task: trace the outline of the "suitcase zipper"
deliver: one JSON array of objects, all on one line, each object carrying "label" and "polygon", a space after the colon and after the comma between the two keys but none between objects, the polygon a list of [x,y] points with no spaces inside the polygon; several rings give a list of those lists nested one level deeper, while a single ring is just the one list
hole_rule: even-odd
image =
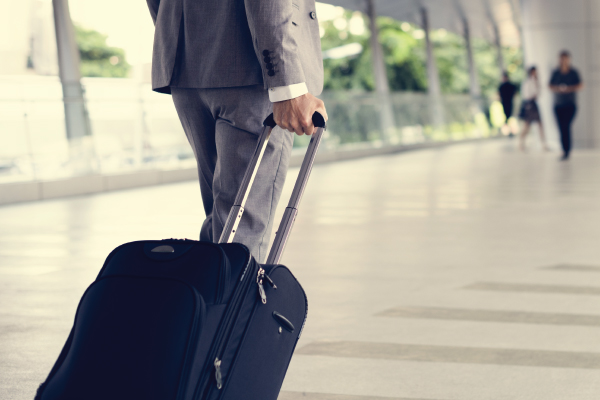
[{"label": "suitcase zipper", "polygon": [[217,389],[221,389],[222,387],[222,376],[220,368],[221,362],[222,361],[217,358],[216,358],[214,363],[215,371],[215,377],[216,381]]},{"label": "suitcase zipper", "polygon": [[277,289],[277,287],[271,278],[266,274],[265,270],[261,267],[260,267],[258,272],[257,274],[256,283],[257,281],[259,295],[263,304],[267,304],[267,299],[263,284],[263,279],[266,279],[269,284],[275,289]]},{"label": "suitcase zipper", "polygon": [[[223,348],[222,346],[221,358],[215,358],[214,369],[214,376],[216,384],[211,389],[210,382],[204,393],[204,397],[200,398],[203,400],[208,399],[217,400],[221,399],[226,395],[227,385],[223,376],[223,366],[224,366],[222,358],[224,356],[227,349],[227,344]],[[269,274],[260,264],[258,267],[256,282],[259,289],[259,296],[262,301],[266,296],[264,289],[264,280],[266,280],[273,289],[277,290],[277,286],[273,280],[269,275],[275,270],[282,266],[275,266],[269,270]],[[239,347],[238,347],[235,354],[228,363],[227,370],[229,375],[232,374],[235,368],[238,357]],[[307,315],[307,311],[306,309],[300,331],[295,340],[294,349],[295,349],[305,324]],[[262,307],[260,303],[255,303],[253,314],[258,308]],[[247,290],[245,298],[250,294],[250,290]],[[306,298],[304,295],[305,302],[306,304]],[[250,289],[254,285],[250,285]],[[243,329],[246,330],[247,326]],[[283,268],[287,270],[284,266]]]},{"label": "suitcase zipper", "polygon": [[241,280],[232,296],[231,301],[218,333],[215,338],[215,343],[219,343],[214,348],[214,350],[207,359],[207,365],[204,370],[204,377],[199,380],[194,397],[196,399],[200,398],[198,394],[206,394],[212,380],[215,379],[218,389],[221,389],[223,383],[221,369],[222,362],[221,357],[232,330],[232,326],[237,319],[240,310],[244,299],[251,288],[252,279],[247,277],[251,275],[252,271],[257,264],[252,258],[242,275]]},{"label": "suitcase zipper", "polygon": [[204,387],[200,392],[196,391],[195,398],[198,398],[198,393],[208,394],[211,380],[214,378],[215,384],[218,390],[222,389],[223,385],[222,366],[222,357],[224,353],[235,322],[238,318],[244,300],[252,288],[251,272],[254,266],[258,265],[258,270],[256,274],[256,283],[258,287],[258,291],[262,304],[266,304],[267,299],[263,284],[263,279],[266,279],[270,286],[277,290],[277,287],[273,280],[268,276],[263,268],[255,260],[242,275],[239,290],[236,290],[231,301],[230,310],[224,318],[224,324],[217,337],[219,340],[214,352],[207,360],[215,360],[209,366],[207,378],[200,379],[199,383],[204,381]]},{"label": "suitcase zipper", "polygon": [[[257,274],[256,283],[257,281],[259,295],[261,299],[262,304],[266,304],[267,300],[263,284],[263,279],[266,279],[269,284],[275,289],[277,289],[277,287],[272,279],[268,276],[263,268],[258,263],[259,267]],[[219,391],[223,386],[223,381],[221,368],[223,355],[227,346],[228,340],[226,340],[221,342],[220,351],[216,354],[220,354],[221,358],[217,357],[214,362],[216,387]],[[237,320],[244,300],[251,289],[252,285],[249,285],[239,303],[236,315],[233,321]],[[232,326],[229,329],[231,334]]]}]

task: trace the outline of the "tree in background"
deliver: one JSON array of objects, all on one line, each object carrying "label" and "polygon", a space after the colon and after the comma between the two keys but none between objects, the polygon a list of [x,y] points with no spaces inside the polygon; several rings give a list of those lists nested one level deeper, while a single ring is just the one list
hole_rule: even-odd
[{"label": "tree in background", "polygon": [[[363,49],[361,53],[353,56],[336,59],[324,59],[325,79],[324,89],[329,90],[348,90],[371,91],[375,88],[374,76],[372,72],[371,51],[369,41],[370,34],[367,28],[367,22],[362,14],[358,12],[345,11],[343,15],[333,20],[323,22],[322,47],[324,51],[352,43],[359,43]],[[399,28],[401,23],[389,18],[380,18],[378,22],[380,30],[380,38],[384,52],[389,82],[391,90],[398,91],[404,90],[413,91],[426,91],[425,53],[420,43],[413,36]]]},{"label": "tree in background", "polygon": [[75,24],[76,39],[79,49],[81,61],[81,75],[87,77],[109,77],[122,78],[127,77],[131,66],[126,60],[125,51],[120,48],[108,46],[106,42],[107,36],[91,29],[87,29]]},{"label": "tree in background", "polygon": [[[336,59],[324,59],[324,74],[325,81],[324,90],[350,90],[369,91],[374,90],[375,85],[371,62],[371,52],[369,46],[369,34],[364,25],[362,14],[345,11],[343,15],[334,20],[322,22],[322,37],[321,42],[323,51],[353,43],[361,44],[363,50],[360,54],[353,56]],[[363,24],[362,29],[349,29],[357,22],[356,18],[360,18],[359,23]]]},{"label": "tree in background", "polygon": [[[349,57],[324,60],[326,90],[349,90],[372,91],[375,87],[372,71],[368,24],[362,13],[346,11],[336,19],[322,23],[322,46],[324,50],[358,42],[364,50],[360,53]],[[405,91],[422,92],[427,90],[426,61],[424,31],[416,25],[380,16],[377,21],[387,70],[390,89],[394,91]],[[436,60],[439,72],[442,91],[450,94],[469,93],[469,79],[464,38],[458,34],[439,29],[432,32]],[[496,59],[497,55],[495,47],[487,40],[475,38],[473,42],[476,63],[483,94],[490,100],[495,98],[501,75]],[[513,81],[518,82],[523,78],[522,54],[520,49],[504,48],[503,53],[506,64]],[[360,24],[366,29],[352,29]]]},{"label": "tree in background", "polygon": [[379,39],[383,49],[390,89],[393,91],[405,91],[422,92],[427,90],[426,56],[424,44],[423,40],[417,38],[412,34],[413,28],[410,24],[400,22],[390,18],[378,17]]}]

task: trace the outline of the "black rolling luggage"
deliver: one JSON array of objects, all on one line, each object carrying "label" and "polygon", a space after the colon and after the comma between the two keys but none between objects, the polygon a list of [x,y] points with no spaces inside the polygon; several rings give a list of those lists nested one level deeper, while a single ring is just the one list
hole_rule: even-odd
[{"label": "black rolling luggage", "polygon": [[286,266],[277,265],[294,221],[298,205],[309,177],[325,124],[321,116],[315,113],[315,125],[321,127],[312,138],[290,201],[265,266],[258,264],[244,245],[232,243],[249,192],[272,129],[275,125],[271,115],[267,120],[256,151],[247,171],[219,244],[186,240],[138,241],[119,246],[108,257],[96,280],[86,291],[79,304],[73,328],[59,357],[46,380],[37,391],[36,400],[277,400],[288,365],[306,319],[307,305],[303,289]]}]

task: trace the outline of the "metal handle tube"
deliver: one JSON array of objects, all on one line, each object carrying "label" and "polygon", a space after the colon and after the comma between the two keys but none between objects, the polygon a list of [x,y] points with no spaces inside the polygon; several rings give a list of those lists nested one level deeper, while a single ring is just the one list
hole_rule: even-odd
[{"label": "metal handle tube", "polygon": [[319,146],[321,141],[324,128],[318,128],[316,132],[311,139],[306,154],[304,158],[291,196],[288,205],[291,208],[297,208],[300,202],[309,179]]},{"label": "metal handle tube", "polygon": [[280,260],[298,212],[298,207],[306,187],[323,134],[324,128],[320,127],[312,137],[302,164],[289,202],[275,237],[275,239],[268,256],[266,264],[277,264]]},{"label": "metal handle tube", "polygon": [[256,176],[269,141],[271,133],[273,128],[269,126],[265,126],[259,138],[259,142],[247,169],[233,206],[229,214],[220,238],[218,243],[229,243],[233,242],[236,232],[244,212],[244,208],[250,192],[253,183]]}]

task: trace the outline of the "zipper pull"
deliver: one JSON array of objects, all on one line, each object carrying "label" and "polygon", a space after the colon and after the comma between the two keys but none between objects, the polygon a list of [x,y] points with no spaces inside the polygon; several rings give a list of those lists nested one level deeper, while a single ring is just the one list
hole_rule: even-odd
[{"label": "zipper pull", "polygon": [[258,272],[257,277],[257,281],[258,289],[261,300],[263,304],[267,304],[267,299],[263,284],[263,279],[265,276],[265,272],[263,268],[261,267]]},{"label": "zipper pull", "polygon": [[277,287],[272,279],[265,273],[264,276],[267,280],[270,285],[275,289],[277,289]]},{"label": "zipper pull", "polygon": [[214,362],[215,372],[215,377],[216,381],[217,389],[221,389],[223,385],[222,379],[222,375],[220,367],[221,365],[221,361],[217,357]]}]

